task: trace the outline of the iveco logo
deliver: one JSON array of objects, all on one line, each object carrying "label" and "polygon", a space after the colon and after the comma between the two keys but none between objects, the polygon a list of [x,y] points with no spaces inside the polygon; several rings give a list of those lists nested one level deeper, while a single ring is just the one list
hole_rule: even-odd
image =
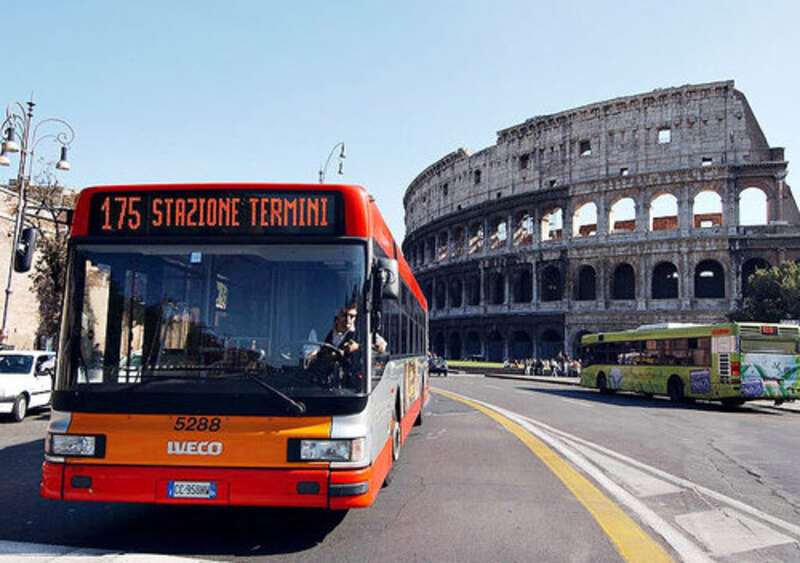
[{"label": "iveco logo", "polygon": [[221,454],[223,449],[223,443],[216,441],[212,442],[202,441],[168,441],[167,446],[167,453],[175,455],[208,455],[217,456]]}]

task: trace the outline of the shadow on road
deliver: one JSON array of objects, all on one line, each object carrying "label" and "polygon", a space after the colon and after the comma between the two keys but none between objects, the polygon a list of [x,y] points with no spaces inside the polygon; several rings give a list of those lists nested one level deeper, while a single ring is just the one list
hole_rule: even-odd
[{"label": "shadow on road", "polygon": [[701,410],[707,412],[734,413],[744,415],[772,415],[779,416],[786,414],[777,410],[773,411],[747,404],[736,406],[725,405],[715,402],[690,399],[683,403],[673,403],[666,398],[654,397],[626,392],[603,394],[594,389],[578,388],[563,389],[555,388],[539,388],[519,385],[518,390],[598,403],[627,407],[663,409]]},{"label": "shadow on road", "polygon": [[315,509],[281,509],[254,507],[201,507],[69,502],[42,499],[38,494],[43,452],[43,439],[30,442],[0,449],[0,495],[5,505],[14,509],[0,511],[0,540],[37,543],[106,550],[167,554],[247,556],[296,553],[309,549],[323,541],[346,517],[346,511],[332,512]]}]

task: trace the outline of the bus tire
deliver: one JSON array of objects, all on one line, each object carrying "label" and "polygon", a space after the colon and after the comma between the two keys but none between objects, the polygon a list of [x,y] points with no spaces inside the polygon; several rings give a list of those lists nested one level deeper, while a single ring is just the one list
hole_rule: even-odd
[{"label": "bus tire", "polygon": [[607,382],[605,374],[599,373],[597,377],[596,385],[598,389],[601,394],[607,394],[610,392],[607,386]]},{"label": "bus tire", "polygon": [[382,486],[385,487],[389,486],[392,482],[396,463],[399,458],[402,440],[402,430],[399,415],[399,408],[394,408],[391,421],[391,431],[392,457],[392,464],[384,479]]},{"label": "bus tire", "polygon": [[676,403],[681,403],[685,401],[683,381],[681,379],[678,375],[672,375],[668,381],[667,390],[670,400]]},{"label": "bus tire", "polygon": [[11,415],[13,420],[17,422],[21,422],[25,417],[27,413],[28,407],[28,400],[25,394],[21,394],[16,397],[13,406]]}]

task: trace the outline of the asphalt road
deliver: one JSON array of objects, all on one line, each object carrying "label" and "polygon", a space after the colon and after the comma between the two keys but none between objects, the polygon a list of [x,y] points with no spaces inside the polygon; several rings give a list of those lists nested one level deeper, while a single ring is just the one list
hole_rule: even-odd
[{"label": "asphalt road", "polygon": [[[196,508],[47,501],[38,497],[39,470],[47,413],[30,417],[20,424],[0,422],[0,495],[7,510],[0,511],[0,553],[15,561],[21,553],[38,558],[59,554],[75,556],[85,552],[159,554],[206,560],[355,561],[621,561],[625,540],[608,531],[580,498],[582,492],[553,461],[565,460],[571,471],[584,477],[672,558],[729,561],[771,560],[792,561],[800,560],[800,413],[753,407],[726,409],[712,405],[674,406],[665,401],[631,396],[602,396],[591,390],[545,383],[463,376],[433,379],[433,387],[503,409],[504,418],[520,429],[519,435],[475,407],[439,394],[433,395],[423,427],[415,428],[404,446],[392,485],[382,490],[374,507],[342,513],[294,509]],[[521,437],[537,441],[544,449],[533,450]]]}]

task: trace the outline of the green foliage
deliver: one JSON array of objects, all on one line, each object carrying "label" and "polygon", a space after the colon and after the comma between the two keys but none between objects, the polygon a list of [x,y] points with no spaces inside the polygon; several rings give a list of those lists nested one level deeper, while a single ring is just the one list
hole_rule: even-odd
[{"label": "green foliage", "polygon": [[778,266],[767,269],[758,270],[749,277],[749,296],[745,298],[742,306],[729,315],[730,319],[736,321],[776,322],[786,319],[800,319],[800,264],[793,262],[784,262]]},{"label": "green foliage", "polygon": [[39,322],[38,335],[50,337],[57,343],[61,316],[61,306],[65,283],[67,248],[65,237],[49,236],[42,236],[37,244],[37,260],[32,278],[34,287],[39,303]]}]

